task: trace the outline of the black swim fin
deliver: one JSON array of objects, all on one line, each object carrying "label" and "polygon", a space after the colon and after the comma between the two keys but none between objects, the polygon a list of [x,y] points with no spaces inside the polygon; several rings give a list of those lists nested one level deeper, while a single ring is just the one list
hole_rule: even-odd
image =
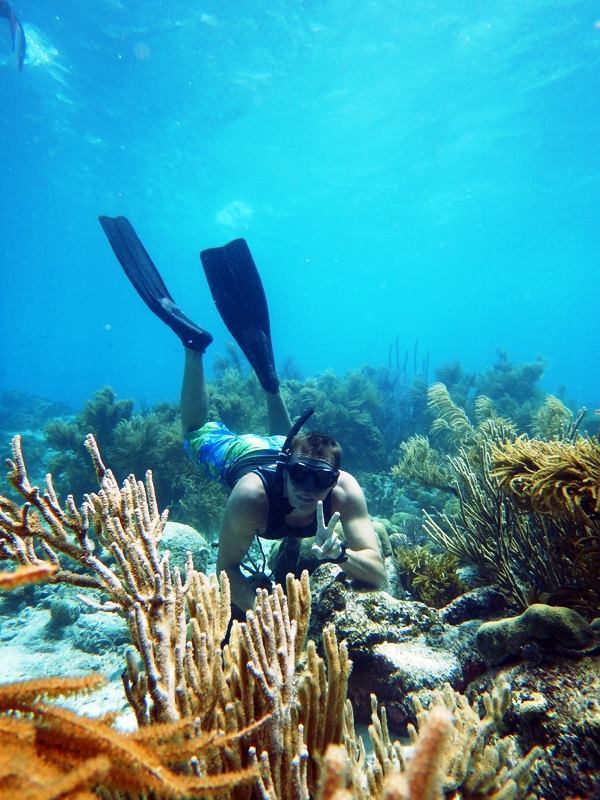
[{"label": "black swim fin", "polygon": [[186,348],[203,352],[212,341],[213,337],[189,319],[174,302],[157,269],[135,232],[129,221],[124,217],[112,218],[100,215],[99,220],[114,252],[133,286],[147,306],[176,333]]},{"label": "black swim fin", "polygon": [[271,339],[268,306],[260,277],[246,241],[240,238],[222,246],[201,251],[200,257],[215,304],[224,322],[251,364],[262,386],[267,392],[276,393],[279,387],[279,381],[276,373]]},{"label": "black swim fin", "polygon": [[7,19],[10,27],[12,48],[15,61],[15,65],[18,70],[22,71],[24,61],[25,57],[26,43],[23,27],[7,0],[0,0],[0,17]]}]

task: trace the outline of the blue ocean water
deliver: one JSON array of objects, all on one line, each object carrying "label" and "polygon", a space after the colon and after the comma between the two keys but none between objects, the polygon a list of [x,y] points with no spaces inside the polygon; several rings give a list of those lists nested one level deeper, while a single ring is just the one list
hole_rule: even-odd
[{"label": "blue ocean water", "polygon": [[206,0],[61,2],[15,0],[14,8],[26,31],[27,59],[22,73],[0,65],[0,140],[2,144],[0,240],[2,287],[0,389],[17,389],[78,405],[104,384],[141,402],[177,400],[182,362],[181,343],[143,305],[121,271],[97,222],[97,214],[128,215],[158,266],[177,303],[216,337],[208,360],[222,353],[231,338],[216,312],[198,260],[198,250],[246,236],[261,271],[269,301],[277,361],[292,357],[304,374],[387,363],[390,342],[430,352],[432,368],[457,358],[469,371],[489,368],[501,346],[514,362],[545,358],[544,388],[596,409],[600,403],[597,351],[600,338],[599,223],[600,170],[598,82],[600,71],[600,8],[573,0],[537,0],[425,2],[322,0]]}]

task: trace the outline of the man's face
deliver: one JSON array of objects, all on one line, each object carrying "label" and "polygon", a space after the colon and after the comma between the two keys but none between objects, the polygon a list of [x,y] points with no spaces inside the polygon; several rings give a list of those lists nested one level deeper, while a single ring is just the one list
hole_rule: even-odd
[{"label": "man's face", "polygon": [[311,513],[315,510],[319,500],[324,500],[337,481],[339,472],[333,468],[330,462],[324,459],[318,459],[301,454],[293,453],[286,467],[286,474],[285,487],[287,499],[294,508],[305,513]]}]

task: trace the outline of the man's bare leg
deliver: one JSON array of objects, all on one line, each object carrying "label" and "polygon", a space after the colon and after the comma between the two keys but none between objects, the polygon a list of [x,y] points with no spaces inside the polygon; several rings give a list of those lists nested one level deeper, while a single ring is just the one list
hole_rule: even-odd
[{"label": "man's bare leg", "polygon": [[204,425],[208,416],[208,392],[204,373],[203,360],[203,353],[185,348],[185,362],[180,402],[182,432],[184,436],[192,431],[196,430]]},{"label": "man's bare leg", "polygon": [[283,398],[279,391],[274,394],[266,392],[268,416],[269,435],[281,435],[286,436],[292,426],[291,419]]}]

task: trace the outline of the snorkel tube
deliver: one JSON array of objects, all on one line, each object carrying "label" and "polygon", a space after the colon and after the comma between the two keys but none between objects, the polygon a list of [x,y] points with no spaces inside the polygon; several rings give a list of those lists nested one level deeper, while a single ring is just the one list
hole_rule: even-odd
[{"label": "snorkel tube", "polygon": [[282,504],[287,504],[288,509],[285,513],[290,513],[294,508],[284,495],[284,475],[285,467],[292,453],[292,441],[307,421],[314,413],[314,408],[309,408],[295,422],[287,435],[280,452],[276,460],[276,483],[278,495],[281,499]]}]

